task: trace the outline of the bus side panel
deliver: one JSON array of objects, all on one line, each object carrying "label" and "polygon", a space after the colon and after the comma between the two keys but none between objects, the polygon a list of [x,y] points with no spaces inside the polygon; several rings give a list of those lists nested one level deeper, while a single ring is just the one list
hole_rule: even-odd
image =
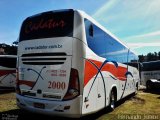
[{"label": "bus side panel", "polygon": [[83,91],[83,82],[84,72],[83,74],[84,66],[84,61],[83,57],[84,53],[83,49],[83,45],[82,41],[78,40],[79,39],[74,38],[73,43],[73,49],[72,64],[72,68],[73,68],[77,70],[78,70],[79,84],[79,88],[80,92],[81,100],[77,102],[81,102],[76,104],[78,105],[79,103],[79,106],[76,106],[76,109],[80,109],[79,111],[81,112],[79,113],[81,116],[82,112],[82,97],[83,93],[82,95]]},{"label": "bus side panel", "polygon": [[16,83],[16,63],[17,57],[14,55],[0,55],[0,87],[7,87],[5,88],[10,87],[15,87]]},{"label": "bus side panel", "polygon": [[16,70],[15,69],[13,70],[8,70],[2,69],[4,70],[0,70],[1,71],[0,76],[0,87],[15,87],[16,81]]},{"label": "bus side panel", "polygon": [[84,28],[84,22],[83,15],[82,15],[77,11],[75,11],[74,18],[74,35],[73,33],[74,38],[72,47],[73,49],[72,64],[72,68],[74,68],[78,70],[79,78],[79,84],[80,92],[81,100],[79,104],[80,104],[79,109],[80,109],[80,113],[78,114],[82,115],[82,107],[83,99],[82,101],[83,92],[84,88],[83,90],[84,83],[83,85],[84,81],[84,72],[85,62],[84,58],[86,53],[85,46],[86,46],[85,37],[85,32],[83,28]]},{"label": "bus side panel", "polygon": [[160,71],[156,70],[152,70],[154,71],[141,71],[141,84],[145,86],[146,86],[146,82],[151,79],[155,79],[159,80],[160,78]]},{"label": "bus side panel", "polygon": [[[129,87],[130,87],[130,94],[135,92],[137,88],[136,85],[139,82],[139,71],[137,70],[138,69],[130,66],[128,67],[128,71],[131,71],[132,74],[132,76],[130,75],[130,76],[129,75],[127,79],[129,79],[130,82],[129,82]],[[133,77],[132,77],[133,76]]]},{"label": "bus side panel", "polygon": [[145,86],[146,86],[146,82],[151,79],[155,79],[160,80],[160,60],[157,61],[143,62],[141,68],[142,72],[141,70],[141,84]]},{"label": "bus side panel", "polygon": [[[100,60],[101,58],[99,57],[99,60],[95,60],[87,59],[85,61],[85,66],[84,75],[85,73],[84,79],[84,83],[83,100],[83,104],[82,113],[85,114],[90,114],[100,110],[109,105],[109,103],[110,93],[113,87],[117,87],[115,88],[118,90],[118,85],[120,80],[117,79],[116,81],[113,77],[113,76],[117,76],[116,71],[116,69],[112,63],[109,63],[105,65],[104,66],[101,70],[100,67],[101,66],[103,62]],[[97,65],[98,68],[96,68],[93,64]],[[117,94],[120,94],[119,91],[116,92],[118,92]],[[91,58],[94,59],[94,58],[95,57]]]},{"label": "bus side panel", "polygon": [[[83,103],[82,110],[82,114],[92,113],[96,111],[97,109],[96,108],[97,94],[97,89],[98,81],[97,80],[95,81],[93,87],[92,84],[95,78],[95,75],[89,82],[85,87],[84,85],[83,96]],[[92,86],[92,90],[90,91],[91,86]]]},{"label": "bus side panel", "polygon": [[149,77],[146,77],[149,72],[150,75],[150,71],[145,72],[147,71],[141,71],[141,84],[145,86],[146,86],[146,81],[147,81]]},{"label": "bus side panel", "polygon": [[[88,58],[93,58],[94,55],[92,55],[92,51],[87,47],[89,46],[85,46],[86,56],[85,54],[84,61],[85,61],[84,64],[84,69],[83,74],[84,72],[83,89],[83,93],[82,114],[84,115],[89,113],[93,113],[96,109],[97,93],[98,82],[99,81],[95,80],[96,75],[98,71],[97,70],[87,59]],[[100,77],[99,75],[96,77]]]},{"label": "bus side panel", "polygon": [[129,66],[128,65],[128,69],[126,75],[126,81],[119,81],[119,93],[117,94],[118,96],[117,95],[117,100],[119,100],[135,92],[136,92],[137,86],[136,85],[139,81],[139,72],[136,68]]}]

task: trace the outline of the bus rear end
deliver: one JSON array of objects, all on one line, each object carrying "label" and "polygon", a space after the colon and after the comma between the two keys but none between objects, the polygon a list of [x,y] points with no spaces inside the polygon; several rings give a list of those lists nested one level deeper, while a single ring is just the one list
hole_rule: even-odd
[{"label": "bus rear end", "polygon": [[14,55],[0,55],[0,89],[6,89],[15,88],[16,84],[16,61],[17,57]]},{"label": "bus rear end", "polygon": [[74,117],[79,117],[81,113],[80,100],[81,100],[80,93],[79,77],[79,73],[77,69],[73,67],[72,63],[73,53],[73,43],[77,39],[73,37],[74,19],[74,10],[64,10],[62,11],[52,11],[39,14],[28,18],[23,22],[20,33],[18,49],[18,59],[17,80],[16,93],[17,100],[17,104],[20,108],[35,112],[47,114]]}]

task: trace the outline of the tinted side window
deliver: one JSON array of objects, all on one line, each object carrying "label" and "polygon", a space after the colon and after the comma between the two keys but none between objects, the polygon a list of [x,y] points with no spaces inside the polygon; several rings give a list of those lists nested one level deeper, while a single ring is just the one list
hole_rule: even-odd
[{"label": "tinted side window", "polygon": [[[124,63],[127,62],[127,58],[128,50],[127,48],[117,41],[112,37],[108,34],[106,33],[95,25],[89,21],[90,20],[85,19],[85,23],[86,37],[88,45],[89,48],[95,53],[99,56],[103,57],[110,61],[115,61]],[[90,35],[90,31],[91,25],[93,26],[93,36]]]},{"label": "tinted side window", "polygon": [[16,58],[12,58],[2,57],[0,59],[0,66],[11,68],[16,68]]},{"label": "tinted side window", "polygon": [[105,57],[109,59],[110,60],[119,62],[123,63],[127,62],[127,59],[128,49],[112,37],[106,33],[105,32],[104,40],[105,38],[106,48],[106,53]]},{"label": "tinted side window", "polygon": [[138,70],[138,58],[133,52],[129,51],[128,58],[128,65],[134,67],[136,67]]},{"label": "tinted side window", "polygon": [[[85,21],[86,37],[88,45],[89,48],[96,54],[102,57],[104,57],[105,51],[105,47],[104,36],[104,32],[99,28],[93,24],[88,20],[85,20]],[[94,35],[91,35],[91,27],[93,31],[92,30],[93,34]]]},{"label": "tinted side window", "polygon": [[151,62],[143,63],[143,65],[142,70],[145,71],[149,71],[160,70],[160,61],[156,61],[158,62]]},{"label": "tinted side window", "polygon": [[158,62],[153,62],[152,67],[153,65],[153,70],[160,70],[160,61]]},{"label": "tinted side window", "polygon": [[137,62],[138,60],[138,56],[136,56],[133,52],[129,51],[128,61],[129,63],[132,62]]}]

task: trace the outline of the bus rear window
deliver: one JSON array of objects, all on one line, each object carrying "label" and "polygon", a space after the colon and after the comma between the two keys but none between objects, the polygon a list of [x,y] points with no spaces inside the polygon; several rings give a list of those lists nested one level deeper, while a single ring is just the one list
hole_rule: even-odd
[{"label": "bus rear window", "polygon": [[69,36],[69,37],[73,36],[73,25],[74,11],[72,10],[67,10],[63,11],[51,11],[43,13],[33,16],[27,18],[23,23],[21,28],[19,41],[29,40],[34,39],[46,38],[57,37]]},{"label": "bus rear window", "polygon": [[11,68],[16,68],[16,60],[18,59],[14,58],[2,57],[0,57],[0,66]]}]

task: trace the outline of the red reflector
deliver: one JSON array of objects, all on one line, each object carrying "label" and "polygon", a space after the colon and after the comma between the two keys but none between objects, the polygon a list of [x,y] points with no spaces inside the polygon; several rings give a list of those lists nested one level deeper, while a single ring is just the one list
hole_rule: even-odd
[{"label": "red reflector", "polygon": [[76,97],[80,94],[79,85],[79,79],[78,70],[71,68],[70,77],[69,84],[67,92],[64,97],[63,100],[67,100],[72,99]]}]

